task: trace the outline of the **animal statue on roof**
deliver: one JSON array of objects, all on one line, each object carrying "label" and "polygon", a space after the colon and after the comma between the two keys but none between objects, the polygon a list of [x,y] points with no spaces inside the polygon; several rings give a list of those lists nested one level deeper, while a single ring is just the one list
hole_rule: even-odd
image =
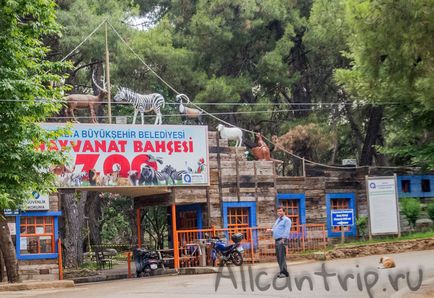
[{"label": "animal statue on roof", "polygon": [[183,94],[178,94],[176,97],[176,102],[180,104],[179,105],[178,109],[180,114],[181,114],[181,118],[184,125],[187,124],[192,121],[197,125],[201,125],[203,124],[202,119],[203,112],[201,110],[184,106],[183,100],[186,100],[185,104],[191,103],[187,95]]},{"label": "animal statue on roof", "polygon": [[78,121],[74,114],[74,110],[78,108],[88,108],[91,116],[91,123],[98,123],[95,111],[99,106],[102,102],[108,93],[106,89],[99,86],[96,82],[94,78],[94,71],[92,77],[93,82],[99,90],[99,95],[81,94],[69,94],[66,98],[66,104],[65,113],[67,117],[72,117],[73,121],[78,123]]},{"label": "animal statue on roof", "polygon": [[146,112],[155,111],[156,117],[154,125],[162,125],[162,116],[161,109],[165,107],[165,99],[161,94],[155,93],[144,95],[135,92],[129,89],[124,87],[120,87],[114,97],[114,101],[118,102],[125,101],[132,104],[134,109],[134,115],[132,124],[135,124],[138,112],[140,112],[141,116],[141,124],[144,125],[144,113]]},{"label": "animal statue on roof", "polygon": [[218,126],[216,127],[219,132],[222,139],[235,140],[236,142],[235,147],[241,147],[243,142],[243,134],[241,129],[237,127],[226,127],[222,124],[218,124]]},{"label": "animal statue on roof", "polygon": [[255,135],[256,139],[256,147],[251,148],[252,155],[254,156],[256,160],[265,160],[269,161],[272,160],[270,154],[270,150],[268,146],[263,139],[261,133],[257,132]]}]

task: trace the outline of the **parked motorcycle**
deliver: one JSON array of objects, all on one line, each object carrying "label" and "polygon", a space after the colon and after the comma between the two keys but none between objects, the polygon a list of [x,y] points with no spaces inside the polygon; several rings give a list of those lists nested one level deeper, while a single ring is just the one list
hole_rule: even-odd
[{"label": "parked motorcycle", "polygon": [[155,275],[156,271],[160,268],[166,270],[163,262],[156,251],[147,250],[143,249],[136,248],[133,252],[134,260],[136,268],[136,277],[140,277],[143,273],[144,276],[149,275]]},{"label": "parked motorcycle", "polygon": [[213,264],[214,266],[216,261],[218,257],[220,260],[220,265],[223,266],[224,264],[229,262],[237,266],[241,266],[243,263],[243,254],[244,250],[241,244],[242,239],[243,241],[244,235],[240,233],[236,233],[231,236],[231,238],[234,244],[227,245],[224,241],[217,237],[213,237],[209,242],[211,243],[211,250],[211,256]]}]

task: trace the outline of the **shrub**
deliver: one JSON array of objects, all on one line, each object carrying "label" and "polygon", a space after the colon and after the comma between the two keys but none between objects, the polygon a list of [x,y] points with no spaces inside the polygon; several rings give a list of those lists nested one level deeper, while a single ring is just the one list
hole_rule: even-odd
[{"label": "shrub", "polygon": [[405,198],[401,200],[401,210],[402,212],[406,217],[411,228],[414,230],[416,223],[416,222],[420,215],[421,209],[421,205],[419,200],[414,198]]},{"label": "shrub", "polygon": [[364,241],[366,234],[367,236],[368,228],[368,216],[359,216],[356,221],[356,224],[358,231],[359,234],[362,238]]},{"label": "shrub", "polygon": [[427,208],[427,212],[428,216],[431,220],[431,222],[432,220],[434,225],[434,202],[433,202],[429,204],[428,204]]}]

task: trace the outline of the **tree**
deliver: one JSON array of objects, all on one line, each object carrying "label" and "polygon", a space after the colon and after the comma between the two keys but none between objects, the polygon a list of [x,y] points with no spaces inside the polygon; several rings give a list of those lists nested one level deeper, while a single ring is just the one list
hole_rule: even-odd
[{"label": "tree", "polygon": [[[56,34],[60,31],[55,19],[55,1],[19,1],[2,1],[0,7],[0,127],[2,133],[2,140],[0,144],[0,210],[7,208],[18,209],[30,196],[33,191],[46,193],[52,190],[54,177],[47,169],[53,164],[58,164],[62,162],[61,155],[52,151],[42,152],[35,150],[35,145],[56,137],[62,132],[48,132],[35,125],[58,111],[61,105],[55,99],[60,97],[60,89],[47,87],[49,81],[60,82],[60,76],[52,74],[64,69],[64,63],[53,63],[46,60],[46,55],[49,50],[42,43],[42,39],[46,36]],[[19,281],[15,252],[5,218],[2,210],[0,216],[0,247],[5,263],[9,283]]]},{"label": "tree", "polygon": [[[352,62],[352,69],[340,69],[336,71],[336,80],[343,85],[350,96],[360,102],[375,104],[373,108],[373,122],[368,124],[373,129],[369,131],[370,137],[364,145],[365,152],[369,152],[373,146],[381,147],[381,152],[386,153],[399,163],[409,163],[427,168],[434,168],[434,135],[432,134],[434,105],[433,77],[434,62],[432,55],[434,48],[434,42],[432,38],[434,31],[434,12],[431,0],[404,1],[406,0],[392,1],[349,0],[346,5],[345,20],[351,30],[347,40],[349,51],[345,54]],[[384,120],[385,135],[385,144],[382,144],[379,131]],[[387,119],[382,116],[387,114]]]}]

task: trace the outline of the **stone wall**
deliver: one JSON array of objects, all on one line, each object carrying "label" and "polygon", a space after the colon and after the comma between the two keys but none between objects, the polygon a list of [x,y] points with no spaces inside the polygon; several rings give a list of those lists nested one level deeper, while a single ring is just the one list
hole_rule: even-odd
[{"label": "stone wall", "polygon": [[245,147],[237,148],[228,146],[227,140],[219,139],[217,132],[209,132],[208,145],[209,143],[209,165],[208,170],[210,174],[210,187],[194,187],[172,188],[172,194],[177,205],[183,204],[202,203],[206,206],[204,211],[204,225],[214,226],[218,228],[223,226],[221,206],[223,202],[256,202],[257,214],[257,225],[262,226],[269,226],[274,222],[275,214],[275,200],[276,196],[275,181],[276,177],[273,162],[269,161],[247,161],[244,155]]},{"label": "stone wall", "polygon": [[59,280],[59,269],[58,264],[56,259],[52,260],[32,260],[26,261],[22,260],[18,261],[19,265],[19,270],[22,280],[45,280],[43,281],[52,280]]}]

